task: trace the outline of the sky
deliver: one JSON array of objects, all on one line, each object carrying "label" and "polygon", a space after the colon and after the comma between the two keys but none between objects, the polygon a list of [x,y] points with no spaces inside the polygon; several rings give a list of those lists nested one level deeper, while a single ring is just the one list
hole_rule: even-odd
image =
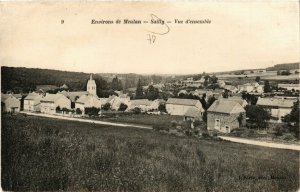
[{"label": "sky", "polygon": [[[295,1],[245,1],[175,2],[98,2],[22,2],[0,2],[0,60],[1,66],[7,66],[51,69],[92,73],[128,73],[151,74],[193,74],[205,72],[216,72],[243,69],[265,68],[275,64],[299,62],[299,3]],[[153,37],[151,32],[165,32],[168,26],[159,24],[91,24],[92,20],[115,20],[131,19],[151,21],[151,13],[166,21],[172,21],[168,25],[170,31],[166,34]],[[210,20],[211,24],[175,24],[174,19],[183,20]],[[150,44],[149,35],[156,40]],[[63,25],[60,20],[64,20]]]}]

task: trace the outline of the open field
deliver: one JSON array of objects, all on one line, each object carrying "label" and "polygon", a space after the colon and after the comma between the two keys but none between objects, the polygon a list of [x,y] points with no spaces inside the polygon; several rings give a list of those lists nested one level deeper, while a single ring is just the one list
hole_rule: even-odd
[{"label": "open field", "polygon": [[275,149],[232,143],[224,141],[201,140],[185,137],[178,137],[149,130],[109,126],[67,121],[20,115],[12,116],[3,115],[1,119],[2,123],[1,139],[2,181],[2,190],[37,191],[53,190],[84,191],[214,191],[295,191],[299,188],[299,153],[294,151]]},{"label": "open field", "polygon": [[104,116],[99,119],[102,120],[114,122],[127,123],[131,123],[145,125],[171,125],[171,122],[174,121],[183,121],[183,117],[181,116],[172,116],[168,114],[162,115],[145,114],[141,114],[123,113],[117,113],[117,115],[106,115],[105,111],[104,114],[103,112]]}]

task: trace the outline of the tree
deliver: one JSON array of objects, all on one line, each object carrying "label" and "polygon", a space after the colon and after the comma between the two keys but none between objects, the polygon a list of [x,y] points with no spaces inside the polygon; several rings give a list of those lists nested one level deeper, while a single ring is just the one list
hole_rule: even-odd
[{"label": "tree", "polygon": [[118,90],[119,91],[123,89],[122,86],[121,79],[120,81],[116,75],[115,79],[114,77],[111,84],[111,88],[114,90]]},{"label": "tree", "polygon": [[266,128],[267,124],[267,122],[266,121],[270,119],[270,115],[268,111],[266,111],[263,107],[255,105],[247,105],[245,109],[246,109],[246,115],[252,123],[256,123],[258,126],[259,127]]},{"label": "tree", "polygon": [[224,98],[228,98],[229,94],[229,92],[230,91],[226,90],[222,93],[222,97]]},{"label": "tree", "polygon": [[154,100],[158,98],[159,96],[159,90],[151,85],[148,87],[147,94],[147,98],[150,100]]},{"label": "tree", "polygon": [[68,111],[70,110],[65,107],[62,108],[63,113],[65,113],[70,112]]},{"label": "tree", "polygon": [[281,75],[281,73],[279,69],[277,72],[277,75]]},{"label": "tree", "polygon": [[93,116],[98,116],[99,112],[100,112],[100,108],[92,107],[86,107],[85,110],[85,114],[89,115],[90,116],[95,115]]},{"label": "tree", "polygon": [[214,75],[210,77],[211,83],[216,84],[218,82],[218,78]]},{"label": "tree", "polygon": [[142,88],[141,80],[139,79],[137,84],[136,95],[136,97],[135,95],[136,99],[143,99],[144,97],[143,86]]},{"label": "tree", "polygon": [[77,114],[81,115],[82,113],[82,112],[80,108],[76,108],[76,114]]},{"label": "tree", "polygon": [[133,110],[134,113],[137,114],[141,114],[141,109],[139,107],[135,107]]},{"label": "tree", "polygon": [[255,80],[256,82],[260,82],[260,77],[258,75]]},{"label": "tree", "polygon": [[126,104],[122,103],[121,103],[119,107],[118,111],[120,111],[124,112],[128,107]]},{"label": "tree", "polygon": [[206,110],[203,114],[202,118],[204,122],[207,122],[207,112]]},{"label": "tree", "polygon": [[271,92],[271,87],[268,80],[267,79],[264,83],[264,92],[267,93]]},{"label": "tree", "polygon": [[162,103],[158,106],[158,110],[161,112],[166,112],[166,108],[165,104],[162,104]]},{"label": "tree", "polygon": [[111,107],[111,104],[109,103],[105,103],[102,107],[102,108],[104,111],[108,111]]},{"label": "tree", "polygon": [[212,97],[209,97],[209,98],[206,105],[206,109],[207,109],[213,104],[216,99],[213,95]]},{"label": "tree", "polygon": [[56,110],[57,113],[61,111],[61,109],[59,105],[58,107],[57,105]]}]

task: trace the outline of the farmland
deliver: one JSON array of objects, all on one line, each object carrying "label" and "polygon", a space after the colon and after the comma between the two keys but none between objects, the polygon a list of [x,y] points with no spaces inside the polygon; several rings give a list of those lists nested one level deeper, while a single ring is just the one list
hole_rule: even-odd
[{"label": "farmland", "polygon": [[273,191],[294,191],[299,188],[299,164],[299,153],[294,151],[274,149],[232,143],[223,141],[203,140],[164,134],[151,130],[147,130],[99,125],[50,119],[38,117],[26,116],[20,114],[13,116],[3,115],[1,119],[2,123],[1,140],[2,175],[1,180],[3,190],[16,191],[47,191],[51,190],[86,191]]}]

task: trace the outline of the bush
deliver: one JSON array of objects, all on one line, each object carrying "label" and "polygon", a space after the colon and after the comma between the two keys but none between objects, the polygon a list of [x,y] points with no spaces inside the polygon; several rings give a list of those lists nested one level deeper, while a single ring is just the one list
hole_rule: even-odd
[{"label": "bush", "polygon": [[89,115],[90,116],[98,116],[99,112],[100,112],[100,108],[92,107],[86,107],[85,110],[85,114]]},{"label": "bush", "polygon": [[81,109],[79,108],[76,109],[76,114],[81,115],[82,113]]},{"label": "bush", "polygon": [[122,103],[121,103],[119,107],[118,111],[123,111],[124,112],[128,107],[126,104]]},{"label": "bush", "polygon": [[134,114],[141,114],[141,109],[139,107],[135,107],[133,110]]},{"label": "bush", "polygon": [[102,107],[102,108],[104,111],[108,111],[111,107],[111,104],[109,103],[105,103]]},{"label": "bush", "polygon": [[61,111],[61,109],[59,105],[58,107],[57,105],[56,110],[57,113]]},{"label": "bush", "polygon": [[169,132],[169,128],[164,125],[162,125],[156,124],[152,126],[154,130],[159,131],[165,131]]},{"label": "bush", "polygon": [[276,137],[284,135],[283,134],[283,129],[280,127],[276,127],[274,130],[274,134]]},{"label": "bush", "polygon": [[287,141],[292,141],[296,140],[296,139],[293,134],[289,133],[285,134],[284,133],[283,139]]}]

